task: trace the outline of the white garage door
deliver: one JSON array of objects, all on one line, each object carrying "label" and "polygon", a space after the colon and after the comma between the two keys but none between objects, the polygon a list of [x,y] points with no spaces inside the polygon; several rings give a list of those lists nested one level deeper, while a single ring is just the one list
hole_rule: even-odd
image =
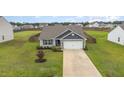
[{"label": "white garage door", "polygon": [[68,41],[63,41],[64,50],[65,49],[82,49],[83,47],[83,41],[79,40],[81,41],[77,40],[66,40]]}]

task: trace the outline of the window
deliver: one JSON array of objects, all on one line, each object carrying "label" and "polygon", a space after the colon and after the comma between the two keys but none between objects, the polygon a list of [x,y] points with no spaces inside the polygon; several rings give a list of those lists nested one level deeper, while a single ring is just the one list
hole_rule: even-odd
[{"label": "window", "polygon": [[47,40],[43,40],[43,45],[47,45]]},{"label": "window", "polygon": [[120,37],[118,37],[118,42],[120,42]]},{"label": "window", "polygon": [[3,34],[2,39],[3,41],[5,39]]},{"label": "window", "polygon": [[53,44],[53,40],[43,40],[43,45],[49,45]]},{"label": "window", "polygon": [[52,44],[52,40],[48,40],[48,44],[51,45]]}]

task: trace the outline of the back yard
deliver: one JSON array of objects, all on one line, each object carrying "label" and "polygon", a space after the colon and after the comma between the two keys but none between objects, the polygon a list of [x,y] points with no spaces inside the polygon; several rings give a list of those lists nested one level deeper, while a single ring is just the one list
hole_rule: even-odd
[{"label": "back yard", "polygon": [[124,46],[123,46],[116,44],[115,44],[111,42],[107,41],[107,36],[108,32],[104,32],[92,31],[87,31],[87,33],[96,38],[97,42],[96,44],[88,44],[88,51],[86,51],[87,54],[93,62],[97,68],[103,76],[124,76]]},{"label": "back yard", "polygon": [[53,52],[50,50],[44,50],[45,54],[45,58],[47,59],[47,62],[43,63],[35,63],[36,55],[37,52],[36,47],[37,46],[39,45],[39,42],[30,42],[28,41],[29,37],[38,33],[41,33],[38,31],[25,31],[23,32],[19,32],[15,33],[15,39],[13,41],[2,43],[0,45],[0,76],[62,76],[62,63],[63,61],[62,52]]}]

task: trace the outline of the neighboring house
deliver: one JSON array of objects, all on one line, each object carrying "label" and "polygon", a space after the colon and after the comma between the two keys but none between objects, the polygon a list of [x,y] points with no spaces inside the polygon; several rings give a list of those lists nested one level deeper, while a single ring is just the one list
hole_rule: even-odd
[{"label": "neighboring house", "polygon": [[13,31],[13,27],[12,26],[4,17],[0,16],[0,42],[4,42],[7,41],[14,39]]},{"label": "neighboring house", "polygon": [[99,27],[99,23],[97,22],[92,22],[94,23],[90,23],[85,27],[94,28],[98,28]]},{"label": "neighboring house", "polygon": [[55,26],[50,26],[44,27],[41,33],[39,38],[40,40],[40,46],[45,47],[59,46],[63,49],[81,49],[85,48],[86,44],[86,39],[87,41],[85,34],[84,35],[83,30],[81,26],[75,25],[71,25],[65,26],[61,25],[57,25]]},{"label": "neighboring house", "polygon": [[39,24],[39,27],[38,28],[42,29],[44,27],[48,26],[48,23],[43,23]]},{"label": "neighboring house", "polygon": [[117,25],[111,24],[107,24],[103,22],[94,22],[92,23],[91,23],[87,25],[86,26],[86,27],[93,28],[111,28],[111,29],[115,27]]},{"label": "neighboring house", "polygon": [[117,24],[106,24],[105,28],[111,28],[111,29],[117,26],[115,25]]},{"label": "neighboring house", "polygon": [[83,24],[75,24],[82,27],[83,27]]},{"label": "neighboring house", "polygon": [[70,25],[74,25],[72,24],[67,24]]},{"label": "neighboring house", "polygon": [[108,40],[119,44],[124,45],[124,24],[120,25],[113,29],[108,35]]},{"label": "neighboring house", "polygon": [[17,31],[21,30],[21,27],[16,25],[12,25],[14,31]]},{"label": "neighboring house", "polygon": [[44,26],[40,24],[39,27],[41,30]]},{"label": "neighboring house", "polygon": [[28,25],[24,25],[23,24],[22,29],[33,29],[35,27],[33,25],[27,24]]},{"label": "neighboring house", "polygon": [[34,28],[37,29],[40,27],[36,25],[35,24]]},{"label": "neighboring house", "polygon": [[20,31],[21,30],[20,26],[18,26],[12,30],[16,31]]},{"label": "neighboring house", "polygon": [[13,29],[14,29],[19,26],[12,24]]},{"label": "neighboring house", "polygon": [[99,28],[106,28],[106,24],[102,22],[97,23],[99,24]]},{"label": "neighboring house", "polygon": [[99,28],[108,28],[112,29],[117,25],[115,24],[110,24],[112,23],[107,24],[109,23],[99,22]]}]

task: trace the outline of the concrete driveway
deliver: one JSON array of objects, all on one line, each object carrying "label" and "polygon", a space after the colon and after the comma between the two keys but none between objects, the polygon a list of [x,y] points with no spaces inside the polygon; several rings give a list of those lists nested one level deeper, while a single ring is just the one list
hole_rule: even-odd
[{"label": "concrete driveway", "polygon": [[63,61],[63,76],[66,77],[100,77],[101,75],[94,65],[84,51],[85,50],[64,50],[63,57],[64,55],[63,59],[64,63]]}]

